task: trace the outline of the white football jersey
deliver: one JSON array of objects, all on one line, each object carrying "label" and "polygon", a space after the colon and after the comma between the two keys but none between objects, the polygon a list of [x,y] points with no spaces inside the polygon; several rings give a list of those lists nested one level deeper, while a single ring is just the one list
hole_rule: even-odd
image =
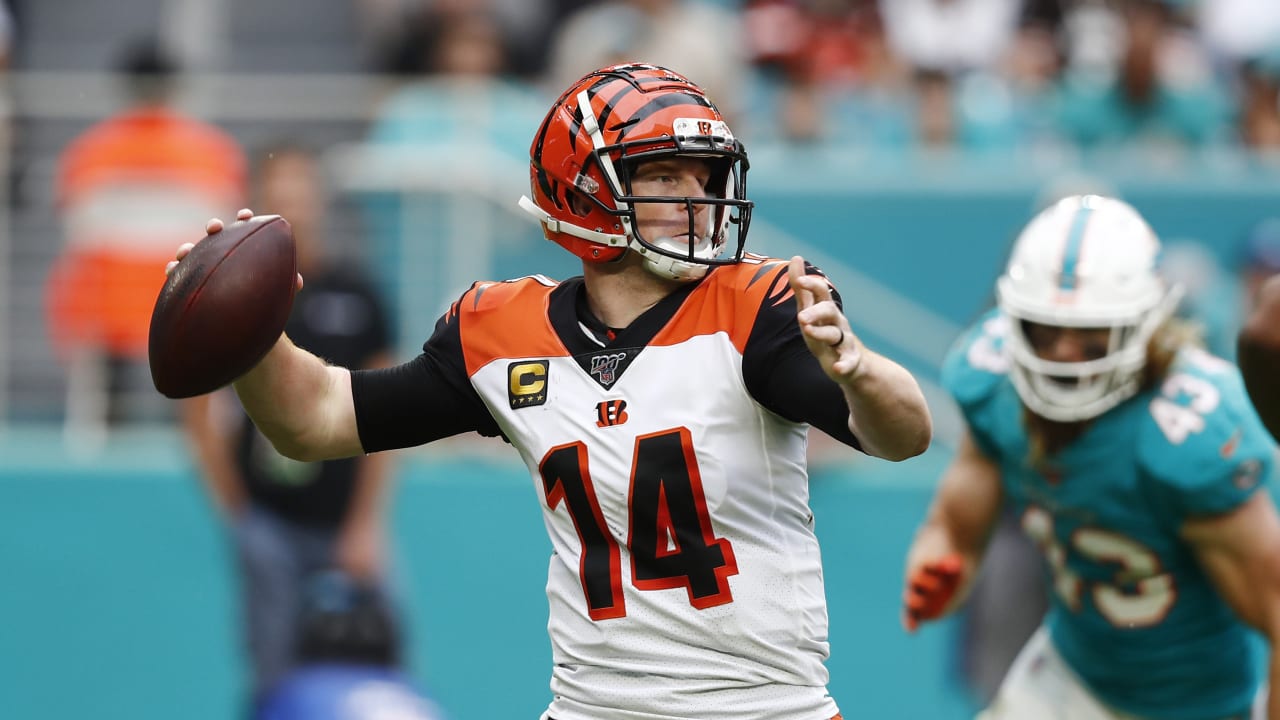
[{"label": "white football jersey", "polygon": [[[762,311],[793,332],[795,308],[784,261],[749,256],[742,264],[718,268],[703,281],[672,294],[605,345],[584,329],[566,287],[538,277],[473,286],[452,309],[436,334],[454,333],[452,341],[428,343],[428,354],[462,355],[467,378],[498,429],[520,453],[530,473],[554,550],[548,569],[549,631],[554,654],[553,700],[545,716],[557,720],[829,720],[839,712],[827,689],[828,623],[820,553],[809,503],[806,454],[808,424],[784,418],[754,400],[743,374],[743,351]],[[806,353],[802,339],[788,335],[785,351]],[[459,360],[436,373],[462,374]]]},{"label": "white football jersey", "polygon": [[560,720],[830,720],[839,712],[827,691],[827,605],[805,464],[809,422],[856,448],[842,389],[825,376],[800,335],[785,262],[748,254],[741,264],[723,266],[666,297],[621,331],[608,331],[586,312],[581,277],[558,284],[540,276],[472,286],[440,321],[420,357],[397,368],[351,375],[362,442],[368,451],[416,445],[469,430],[506,437],[528,465],[553,549],[547,581],[554,669],[549,717]]}]

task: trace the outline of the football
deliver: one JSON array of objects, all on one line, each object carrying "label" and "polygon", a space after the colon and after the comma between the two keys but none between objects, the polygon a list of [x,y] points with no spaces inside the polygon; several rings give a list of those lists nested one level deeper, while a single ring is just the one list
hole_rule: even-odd
[{"label": "football", "polygon": [[202,238],[169,275],[156,300],[149,329],[149,361],[154,387],[169,398],[185,398],[204,394],[224,386],[254,367],[282,334],[292,306],[296,283],[296,249],[290,225],[281,216],[265,215],[226,224],[220,232]]},{"label": "football", "polygon": [[1259,294],[1257,307],[1250,315],[1239,336],[1238,345],[1238,362],[1250,397],[1259,415],[1273,436],[1280,442],[1280,274],[1270,278],[1263,286]]}]

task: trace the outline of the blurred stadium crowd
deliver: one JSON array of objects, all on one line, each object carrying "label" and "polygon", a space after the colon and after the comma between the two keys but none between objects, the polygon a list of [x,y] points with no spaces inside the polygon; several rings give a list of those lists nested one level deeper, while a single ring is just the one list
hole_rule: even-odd
[{"label": "blurred stadium crowd", "polygon": [[917,146],[1002,150],[1067,146],[1089,149],[1134,143],[1191,147],[1241,145],[1262,150],[1279,145],[1280,17],[1273,4],[1257,0],[817,0],[626,0],[618,2],[473,0],[398,4],[365,0],[370,26],[383,28],[372,43],[369,69],[407,75],[496,75],[545,88],[561,88],[584,68],[611,58],[654,57],[684,69],[712,88],[718,103],[745,124],[744,135],[756,140],[822,141],[894,148]]},{"label": "blurred stadium crowd", "polygon": [[[66,384],[58,318],[49,321],[44,284],[66,235],[65,184],[57,170],[72,139],[124,103],[113,78],[125,68],[127,49],[148,37],[159,38],[179,77],[176,104],[226,130],[254,163],[254,151],[283,136],[335,153],[343,143],[369,148],[448,150],[475,145],[509,164],[499,172],[519,185],[530,136],[552,94],[589,68],[639,57],[678,68],[706,87],[750,147],[841,148],[885,158],[959,155],[1010,164],[1111,162],[1135,156],[1156,169],[1186,160],[1229,156],[1229,162],[1271,167],[1280,147],[1280,11],[1268,0],[300,0],[260,3],[245,0],[124,0],[120,2],[9,0],[1,25],[7,74],[10,239],[0,245],[0,338],[0,418],[59,421],[77,392]],[[402,292],[402,254],[388,249],[407,228],[386,218],[403,216],[403,207],[379,202],[374,191],[396,185],[383,174],[360,187],[354,173],[342,173],[330,217],[333,240],[346,249],[362,244],[399,306],[417,299]],[[450,274],[490,273],[489,266],[451,266]],[[148,389],[145,372],[132,383]]]}]

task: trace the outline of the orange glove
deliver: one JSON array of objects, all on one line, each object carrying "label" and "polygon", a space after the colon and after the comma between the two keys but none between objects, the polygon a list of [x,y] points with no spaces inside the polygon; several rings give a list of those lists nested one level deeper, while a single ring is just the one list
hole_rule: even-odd
[{"label": "orange glove", "polygon": [[950,602],[960,584],[963,572],[963,562],[959,554],[950,554],[940,559],[926,563],[916,569],[908,580],[904,594],[904,608],[903,621],[905,629],[909,632],[914,632],[922,622],[937,619]]}]

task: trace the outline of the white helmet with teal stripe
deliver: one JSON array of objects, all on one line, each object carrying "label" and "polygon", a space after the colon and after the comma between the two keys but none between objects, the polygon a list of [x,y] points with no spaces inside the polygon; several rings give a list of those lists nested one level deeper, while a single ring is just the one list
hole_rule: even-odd
[{"label": "white helmet with teal stripe", "polygon": [[[1137,393],[1147,356],[1147,345],[1153,333],[1174,309],[1182,291],[1170,287],[1156,272],[1160,243],[1152,229],[1134,208],[1120,200],[1094,195],[1066,197],[1038,214],[1018,236],[1006,270],[997,283],[998,304],[1010,321],[1011,379],[1024,404],[1034,413],[1051,420],[1067,422],[1087,420],[1108,410]],[[1106,354],[1076,362],[1046,360],[1035,352],[1027,334],[1032,325],[1110,330]]]}]

